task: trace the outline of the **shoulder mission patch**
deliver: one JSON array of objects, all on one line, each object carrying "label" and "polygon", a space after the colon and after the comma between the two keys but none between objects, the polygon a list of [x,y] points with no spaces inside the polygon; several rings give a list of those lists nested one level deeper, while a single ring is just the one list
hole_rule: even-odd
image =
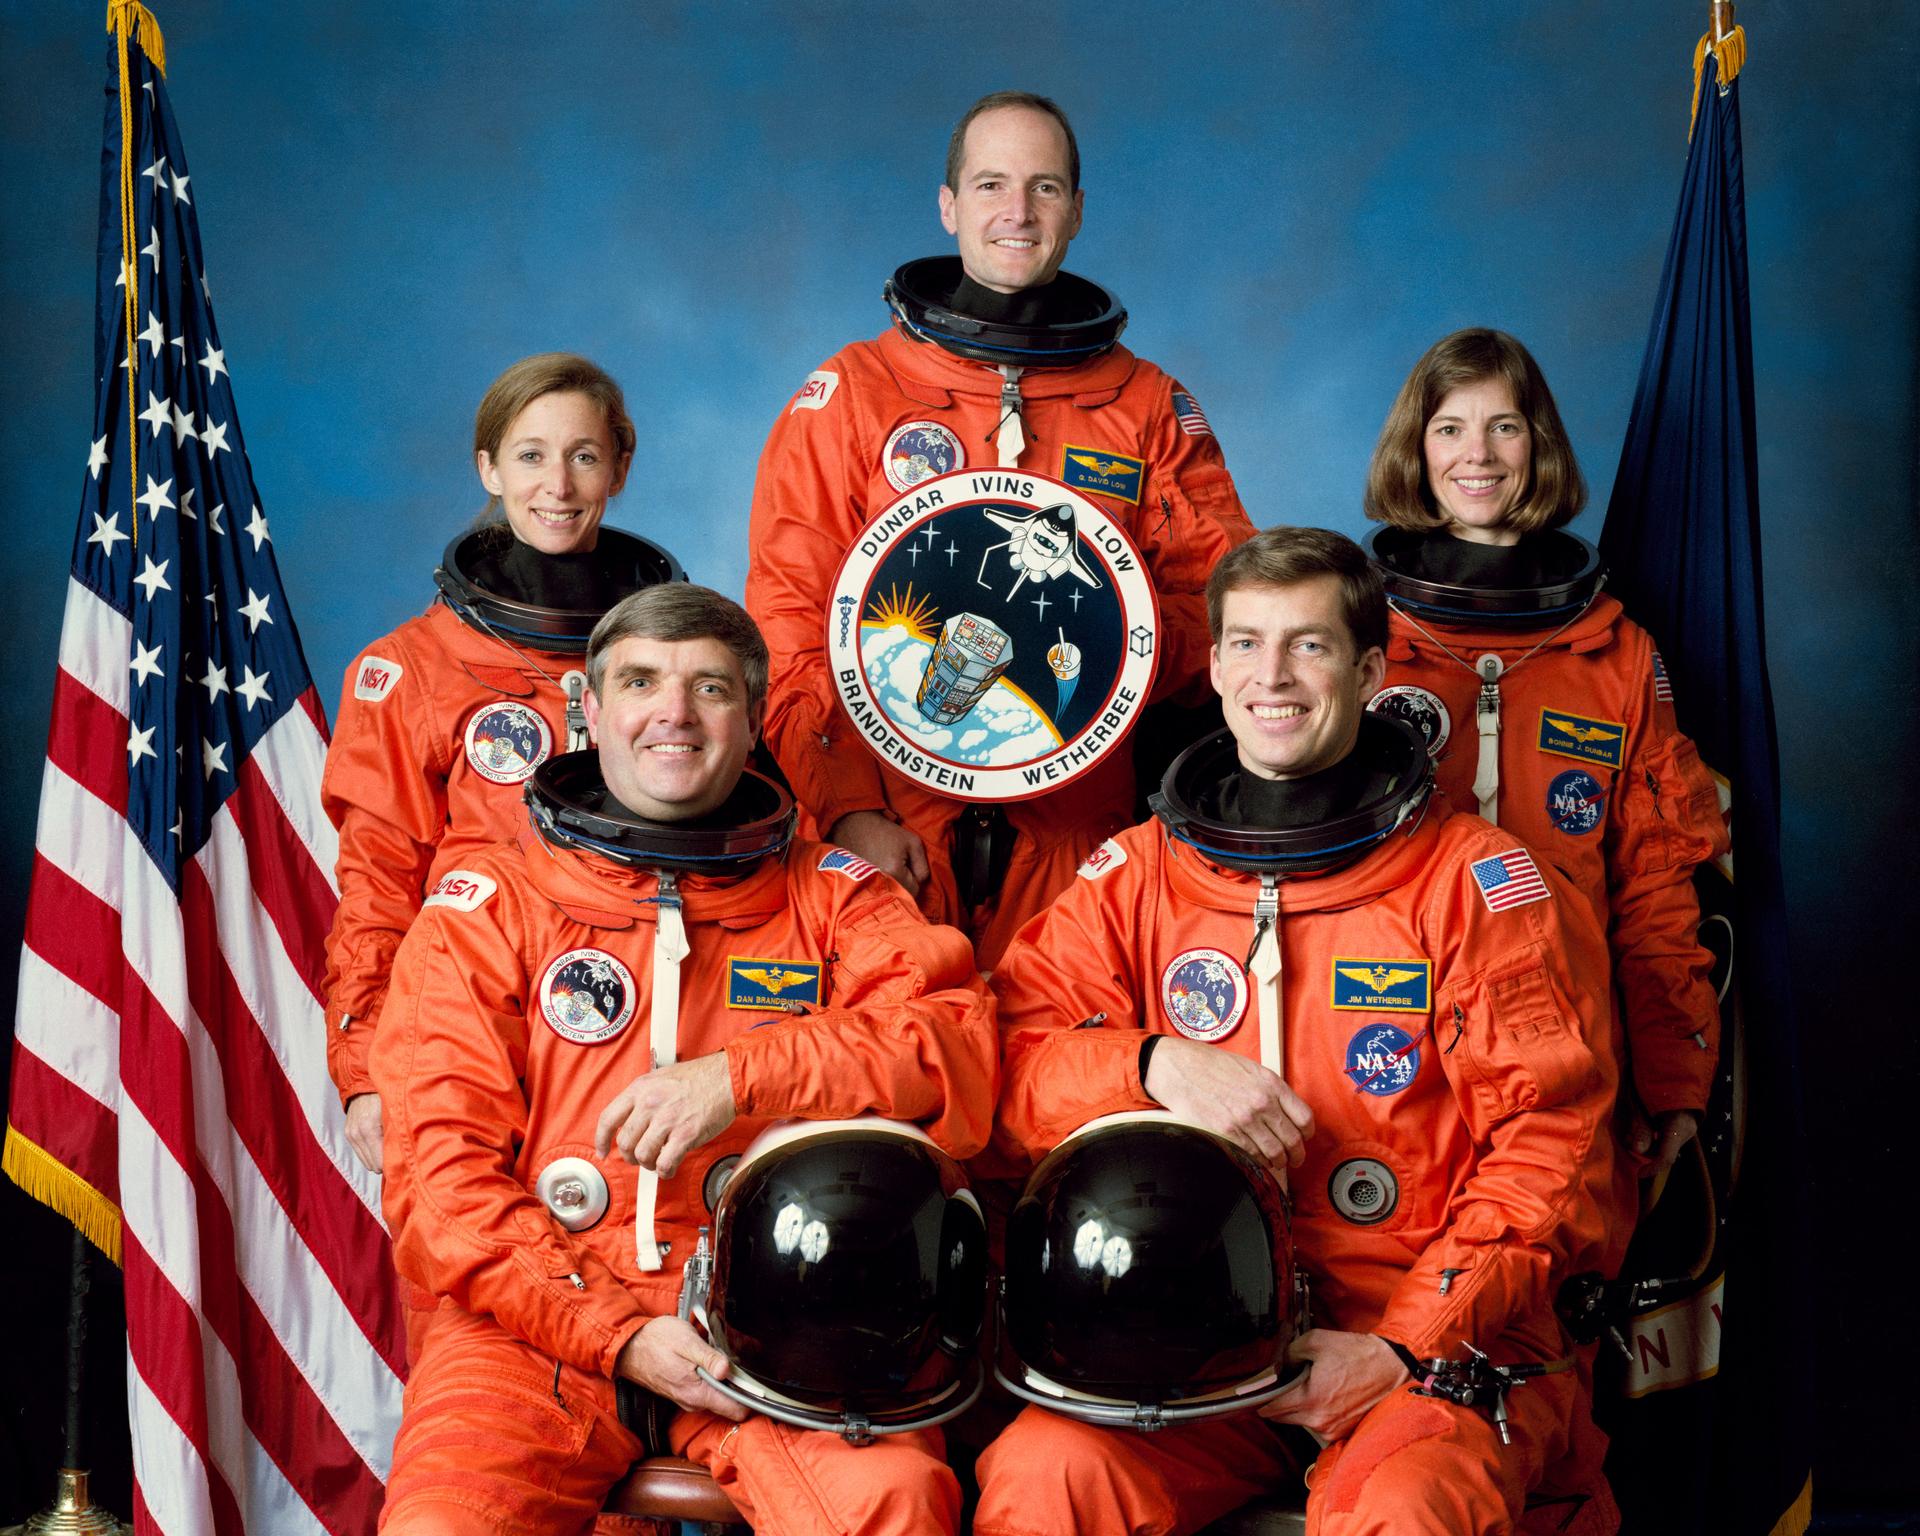
[{"label": "shoulder mission patch", "polygon": [[473,911],[491,897],[497,890],[497,882],[488,876],[468,870],[454,869],[444,874],[424,900],[423,907],[446,906],[462,911]]},{"label": "shoulder mission patch", "polygon": [[388,695],[404,673],[404,668],[398,662],[367,652],[356,665],[353,693],[357,701],[380,702]]}]

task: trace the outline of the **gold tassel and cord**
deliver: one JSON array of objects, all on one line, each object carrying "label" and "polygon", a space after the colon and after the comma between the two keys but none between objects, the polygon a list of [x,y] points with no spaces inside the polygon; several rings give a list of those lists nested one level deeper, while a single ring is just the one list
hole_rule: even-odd
[{"label": "gold tassel and cord", "polygon": [[105,27],[117,39],[119,98],[122,134],[121,183],[122,266],[125,279],[124,292],[129,443],[129,473],[133,550],[139,547],[137,459],[138,455],[137,368],[138,252],[134,231],[135,201],[131,157],[134,150],[128,45],[134,37],[154,68],[165,74],[165,42],[158,24],[148,7],[135,0],[109,0]]},{"label": "gold tassel and cord", "polygon": [[122,1264],[121,1212],[117,1206],[46,1151],[9,1124],[0,1156],[0,1169],[30,1197],[46,1205],[64,1217],[116,1265]]},{"label": "gold tassel and cord", "polygon": [[1743,26],[1735,25],[1727,35],[1716,39],[1710,34],[1703,35],[1696,47],[1693,66],[1693,89],[1689,131],[1689,142],[1697,117],[1706,58],[1710,49],[1717,60],[1719,86],[1724,91],[1737,77],[1746,62],[1746,40]]}]

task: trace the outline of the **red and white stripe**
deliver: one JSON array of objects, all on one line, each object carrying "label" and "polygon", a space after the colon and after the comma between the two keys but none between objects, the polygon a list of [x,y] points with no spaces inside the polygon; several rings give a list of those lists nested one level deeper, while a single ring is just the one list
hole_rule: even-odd
[{"label": "red and white stripe", "polygon": [[1503,854],[1473,863],[1472,870],[1484,901],[1490,911],[1499,912],[1535,901],[1549,899],[1550,893],[1538,868],[1526,850],[1517,848]]},{"label": "red and white stripe", "polygon": [[[1213,436],[1213,431],[1209,421],[1196,397],[1182,391],[1175,403],[1176,419],[1181,431],[1190,436]],[[1182,399],[1185,403],[1184,409],[1179,405]]]},{"label": "red and white stripe", "polygon": [[76,581],[69,587],[21,973],[11,1116],[13,1127],[121,1208],[137,1530],[175,1536],[357,1535],[374,1527],[400,1409],[403,1342],[376,1182],[351,1155],[325,1064],[320,988],[324,936],[333,905],[333,834],[317,807],[324,738],[312,693],[282,718],[241,765],[237,785],[175,895],[126,822],[129,622]]}]

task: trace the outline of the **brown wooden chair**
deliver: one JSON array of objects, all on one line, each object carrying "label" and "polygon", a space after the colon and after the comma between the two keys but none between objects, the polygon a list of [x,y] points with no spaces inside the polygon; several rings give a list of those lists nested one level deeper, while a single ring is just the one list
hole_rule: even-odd
[{"label": "brown wooden chair", "polygon": [[692,1524],[707,1536],[747,1531],[736,1508],[713,1480],[704,1465],[674,1456],[653,1456],[635,1463],[626,1477],[613,1488],[603,1508],[605,1513]]}]

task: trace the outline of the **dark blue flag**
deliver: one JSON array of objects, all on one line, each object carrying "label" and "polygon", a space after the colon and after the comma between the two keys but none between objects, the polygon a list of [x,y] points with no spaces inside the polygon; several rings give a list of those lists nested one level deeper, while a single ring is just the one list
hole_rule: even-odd
[{"label": "dark blue flag", "polygon": [[1680,1299],[1670,1290],[1624,1332],[1631,1362],[1613,1357],[1612,1401],[1603,1364],[1600,1412],[1616,1442],[1609,1470],[1631,1534],[1709,1530],[1743,1536],[1804,1532],[1811,1512],[1811,1382],[1799,1058],[1780,873],[1778,757],[1765,656],[1754,392],[1737,76],[1745,35],[1738,29],[1702,54],[1688,162],[1632,413],[1600,542],[1614,593],[1659,642],[1680,722],[1720,781],[1735,853],[1699,871],[1704,941],[1717,957],[1724,1020],[1720,1084],[1703,1133],[1714,1196],[1676,1186],[1638,1233],[1626,1273],[1646,1276],[1671,1264],[1678,1234],[1704,1231],[1707,1251]]}]

